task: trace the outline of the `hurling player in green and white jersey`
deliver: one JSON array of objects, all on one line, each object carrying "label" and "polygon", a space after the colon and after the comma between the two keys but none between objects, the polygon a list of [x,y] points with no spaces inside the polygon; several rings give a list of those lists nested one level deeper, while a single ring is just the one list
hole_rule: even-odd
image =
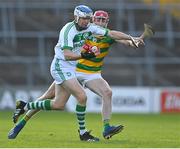
[{"label": "hurling player in green and white jersey", "polygon": [[[132,40],[132,37],[121,32],[108,30],[95,25],[90,23],[90,20],[92,16],[92,11],[89,7],[84,5],[76,6],[74,13],[75,19],[73,22],[68,23],[64,26],[60,32],[58,43],[55,47],[55,55],[51,65],[51,74],[55,81],[55,97],[52,101],[47,99],[43,101],[38,101],[26,103],[26,102],[20,100],[16,102],[16,109],[14,113],[14,120],[26,111],[34,109],[35,110],[56,110],[63,109],[67,101],[72,94],[77,100],[76,112],[79,125],[79,132],[80,140],[85,141],[99,141],[99,138],[92,136],[89,131],[86,130],[85,123],[85,119],[86,103],[87,97],[84,90],[81,86],[76,78],[75,72],[76,60],[83,59],[81,58],[87,59],[95,57],[95,54],[92,52],[81,52],[82,46],[87,38],[93,34],[105,36],[109,36],[114,39],[121,40]],[[8,138],[13,140],[24,126],[20,125],[12,129],[9,133]],[[140,38],[136,38],[136,41],[143,42]],[[22,123],[26,123],[25,119]]]}]

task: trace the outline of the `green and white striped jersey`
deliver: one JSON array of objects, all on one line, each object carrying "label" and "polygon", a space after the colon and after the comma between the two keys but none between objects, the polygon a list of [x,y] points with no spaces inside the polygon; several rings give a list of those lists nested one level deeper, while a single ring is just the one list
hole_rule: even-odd
[{"label": "green and white striped jersey", "polygon": [[[85,42],[86,38],[87,39],[94,34],[97,35],[103,35],[103,36],[107,35],[108,31],[107,29],[103,28],[92,23],[91,23],[87,29],[80,31],[77,30],[75,24],[75,22],[74,21],[66,24],[61,30],[59,35],[59,39],[57,44],[56,45],[54,49],[55,49],[55,57],[62,60],[65,60],[63,50],[66,49],[72,50],[75,53],[79,54],[82,46]],[[71,64],[75,66],[76,65],[76,61],[66,61]]]}]

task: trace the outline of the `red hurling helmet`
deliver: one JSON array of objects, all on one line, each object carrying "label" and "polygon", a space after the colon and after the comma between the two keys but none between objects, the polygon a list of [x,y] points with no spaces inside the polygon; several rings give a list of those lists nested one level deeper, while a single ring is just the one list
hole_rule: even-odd
[{"label": "red hurling helmet", "polygon": [[109,16],[107,12],[102,10],[97,10],[99,11],[95,11],[93,17],[96,18],[103,18],[107,20],[108,23],[109,19]]},{"label": "red hurling helmet", "polygon": [[93,20],[94,24],[96,22],[102,21],[103,23],[102,22],[100,26],[103,25],[103,27],[107,27],[109,20],[109,16],[107,12],[102,10],[98,10],[97,12],[96,10],[93,16]]}]

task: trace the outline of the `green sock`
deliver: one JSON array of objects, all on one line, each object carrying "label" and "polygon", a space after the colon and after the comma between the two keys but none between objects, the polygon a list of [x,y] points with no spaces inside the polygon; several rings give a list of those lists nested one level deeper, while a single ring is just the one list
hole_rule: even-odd
[{"label": "green sock", "polygon": [[77,105],[76,108],[76,113],[79,125],[80,134],[81,133],[85,132],[85,116],[86,106]]},{"label": "green sock", "polygon": [[47,110],[51,110],[51,100],[42,100],[44,101],[39,101],[31,102],[27,103],[26,109],[27,108],[28,110],[35,109]]},{"label": "green sock", "polygon": [[104,130],[106,130],[110,125],[109,121],[111,121],[109,119],[105,119],[103,122]]}]

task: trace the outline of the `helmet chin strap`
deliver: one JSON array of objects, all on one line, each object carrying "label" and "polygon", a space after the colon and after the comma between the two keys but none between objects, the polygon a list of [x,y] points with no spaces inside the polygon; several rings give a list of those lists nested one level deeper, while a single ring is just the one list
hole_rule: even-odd
[{"label": "helmet chin strap", "polygon": [[75,23],[78,23],[79,19],[79,16],[76,16],[75,19]]}]

